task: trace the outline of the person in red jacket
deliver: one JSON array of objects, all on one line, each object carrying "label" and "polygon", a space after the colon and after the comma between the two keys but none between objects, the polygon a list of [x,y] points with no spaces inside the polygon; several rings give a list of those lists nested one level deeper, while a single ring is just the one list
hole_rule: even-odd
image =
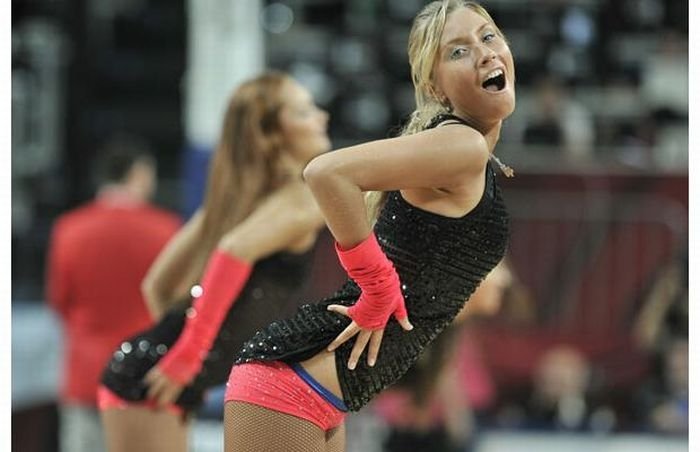
[{"label": "person in red jacket", "polygon": [[180,227],[179,216],[149,204],[156,182],[156,166],[148,148],[136,139],[123,136],[111,139],[98,154],[97,176],[98,188],[95,199],[60,216],[55,222],[51,235],[47,265],[47,295],[50,306],[60,315],[65,341],[65,356],[60,399],[60,449],[65,452],[99,451],[103,449],[103,438],[96,398],[96,392],[102,370],[117,345],[126,337],[153,324],[140,290],[144,276],[161,249]]}]

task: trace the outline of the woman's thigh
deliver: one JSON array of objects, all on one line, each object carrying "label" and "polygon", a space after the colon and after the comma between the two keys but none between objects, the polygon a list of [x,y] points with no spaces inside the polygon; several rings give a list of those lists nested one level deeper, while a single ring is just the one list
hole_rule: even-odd
[{"label": "woman's thigh", "polygon": [[271,452],[275,451],[294,452],[326,452],[326,432],[311,422],[297,417],[244,402],[230,401],[225,404],[224,421],[224,451],[229,452]]}]

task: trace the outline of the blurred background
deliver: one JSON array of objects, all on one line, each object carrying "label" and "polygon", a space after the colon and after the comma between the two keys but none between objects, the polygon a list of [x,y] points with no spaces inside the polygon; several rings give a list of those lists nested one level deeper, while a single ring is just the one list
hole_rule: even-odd
[{"label": "blurred background", "polygon": [[[461,451],[628,451],[688,450],[688,6],[687,0],[486,0],[482,2],[509,39],[516,62],[518,106],[505,125],[496,154],[516,171],[516,178],[500,181],[513,222],[506,277],[498,280],[489,296],[494,307],[468,317],[451,336],[443,364],[450,394],[462,394],[454,423],[436,391],[412,411],[400,402],[412,389],[398,388],[349,420],[348,451],[418,450],[401,446],[401,438],[413,438],[412,444],[446,435]],[[94,197],[92,164],[100,145],[113,133],[136,134],[148,142],[159,163],[155,203],[187,218],[201,201],[208,160],[227,96],[238,83],[266,68],[285,69],[312,91],[318,103],[330,112],[330,134],[335,148],[391,135],[403,122],[415,104],[405,49],[412,18],[427,1],[419,0],[12,0],[12,451],[56,451],[58,439],[57,402],[62,351],[60,323],[45,301],[44,269],[51,226],[58,215]],[[314,298],[332,291],[344,277],[332,252],[330,235],[323,234],[316,247],[314,275],[306,296]],[[221,412],[215,390],[193,433],[193,451],[221,450]]]}]

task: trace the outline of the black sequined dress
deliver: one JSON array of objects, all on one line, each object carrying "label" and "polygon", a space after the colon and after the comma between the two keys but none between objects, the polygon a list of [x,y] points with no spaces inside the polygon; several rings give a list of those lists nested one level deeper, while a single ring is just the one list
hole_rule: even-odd
[{"label": "black sequined dress", "polygon": [[[278,253],[256,263],[252,273],[244,288],[227,315],[200,372],[177,400],[177,404],[188,410],[196,409],[201,402],[204,390],[225,383],[228,378],[232,363],[245,340],[249,339],[257,330],[275,320],[291,316],[303,302],[301,297],[310,268],[311,251],[304,254]],[[143,401],[147,390],[141,381],[144,376],[165,354],[179,336],[184,326],[187,306],[170,310],[154,327],[125,340],[115,352],[103,373],[101,382],[120,397],[130,401]]]},{"label": "black sequined dress", "polygon": [[[348,370],[347,363],[355,340],[345,342],[336,350],[336,368],[344,400],[350,411],[357,411],[379,392],[396,381],[411,367],[425,347],[451,322],[483,279],[504,256],[507,244],[509,221],[494,170],[489,163],[485,172],[485,189],[481,199],[473,210],[461,218],[451,218],[425,211],[408,203],[398,191],[390,193],[373,229],[383,250],[395,266],[400,278],[410,320],[415,329],[406,333],[392,317],[386,327],[377,362],[373,368],[367,367],[365,356],[359,361],[355,370]],[[345,316],[325,310],[328,304],[354,305],[361,289],[350,279],[333,295],[315,304],[302,305],[293,317],[274,322],[256,333],[240,351],[236,364],[259,360],[279,360],[287,362],[299,362],[310,358],[324,349],[351,321]]]}]

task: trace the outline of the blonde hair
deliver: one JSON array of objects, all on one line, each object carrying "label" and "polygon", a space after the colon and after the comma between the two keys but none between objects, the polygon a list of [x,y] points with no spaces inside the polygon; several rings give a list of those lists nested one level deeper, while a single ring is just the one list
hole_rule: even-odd
[{"label": "blonde hair", "polygon": [[[435,116],[441,113],[449,113],[446,108],[435,95],[434,84],[434,71],[439,53],[439,46],[448,16],[458,8],[468,8],[483,17],[494,26],[498,35],[505,39],[504,35],[496,25],[489,13],[479,4],[473,1],[457,0],[439,0],[428,4],[418,13],[413,22],[408,41],[408,52],[412,81],[414,86],[416,107],[411,114],[407,123],[403,128],[400,135],[410,135],[424,130]],[[369,192],[366,197],[370,219],[375,220],[386,199],[386,192]]]},{"label": "blonde hair", "polygon": [[225,233],[245,218],[262,198],[278,188],[291,177],[281,165],[282,146],[279,127],[279,114],[282,107],[282,90],[291,78],[283,73],[271,71],[242,83],[231,96],[224,118],[219,141],[210,163],[206,192],[203,204],[203,223],[200,249],[190,268],[191,275],[196,278],[200,274],[209,255]]}]

